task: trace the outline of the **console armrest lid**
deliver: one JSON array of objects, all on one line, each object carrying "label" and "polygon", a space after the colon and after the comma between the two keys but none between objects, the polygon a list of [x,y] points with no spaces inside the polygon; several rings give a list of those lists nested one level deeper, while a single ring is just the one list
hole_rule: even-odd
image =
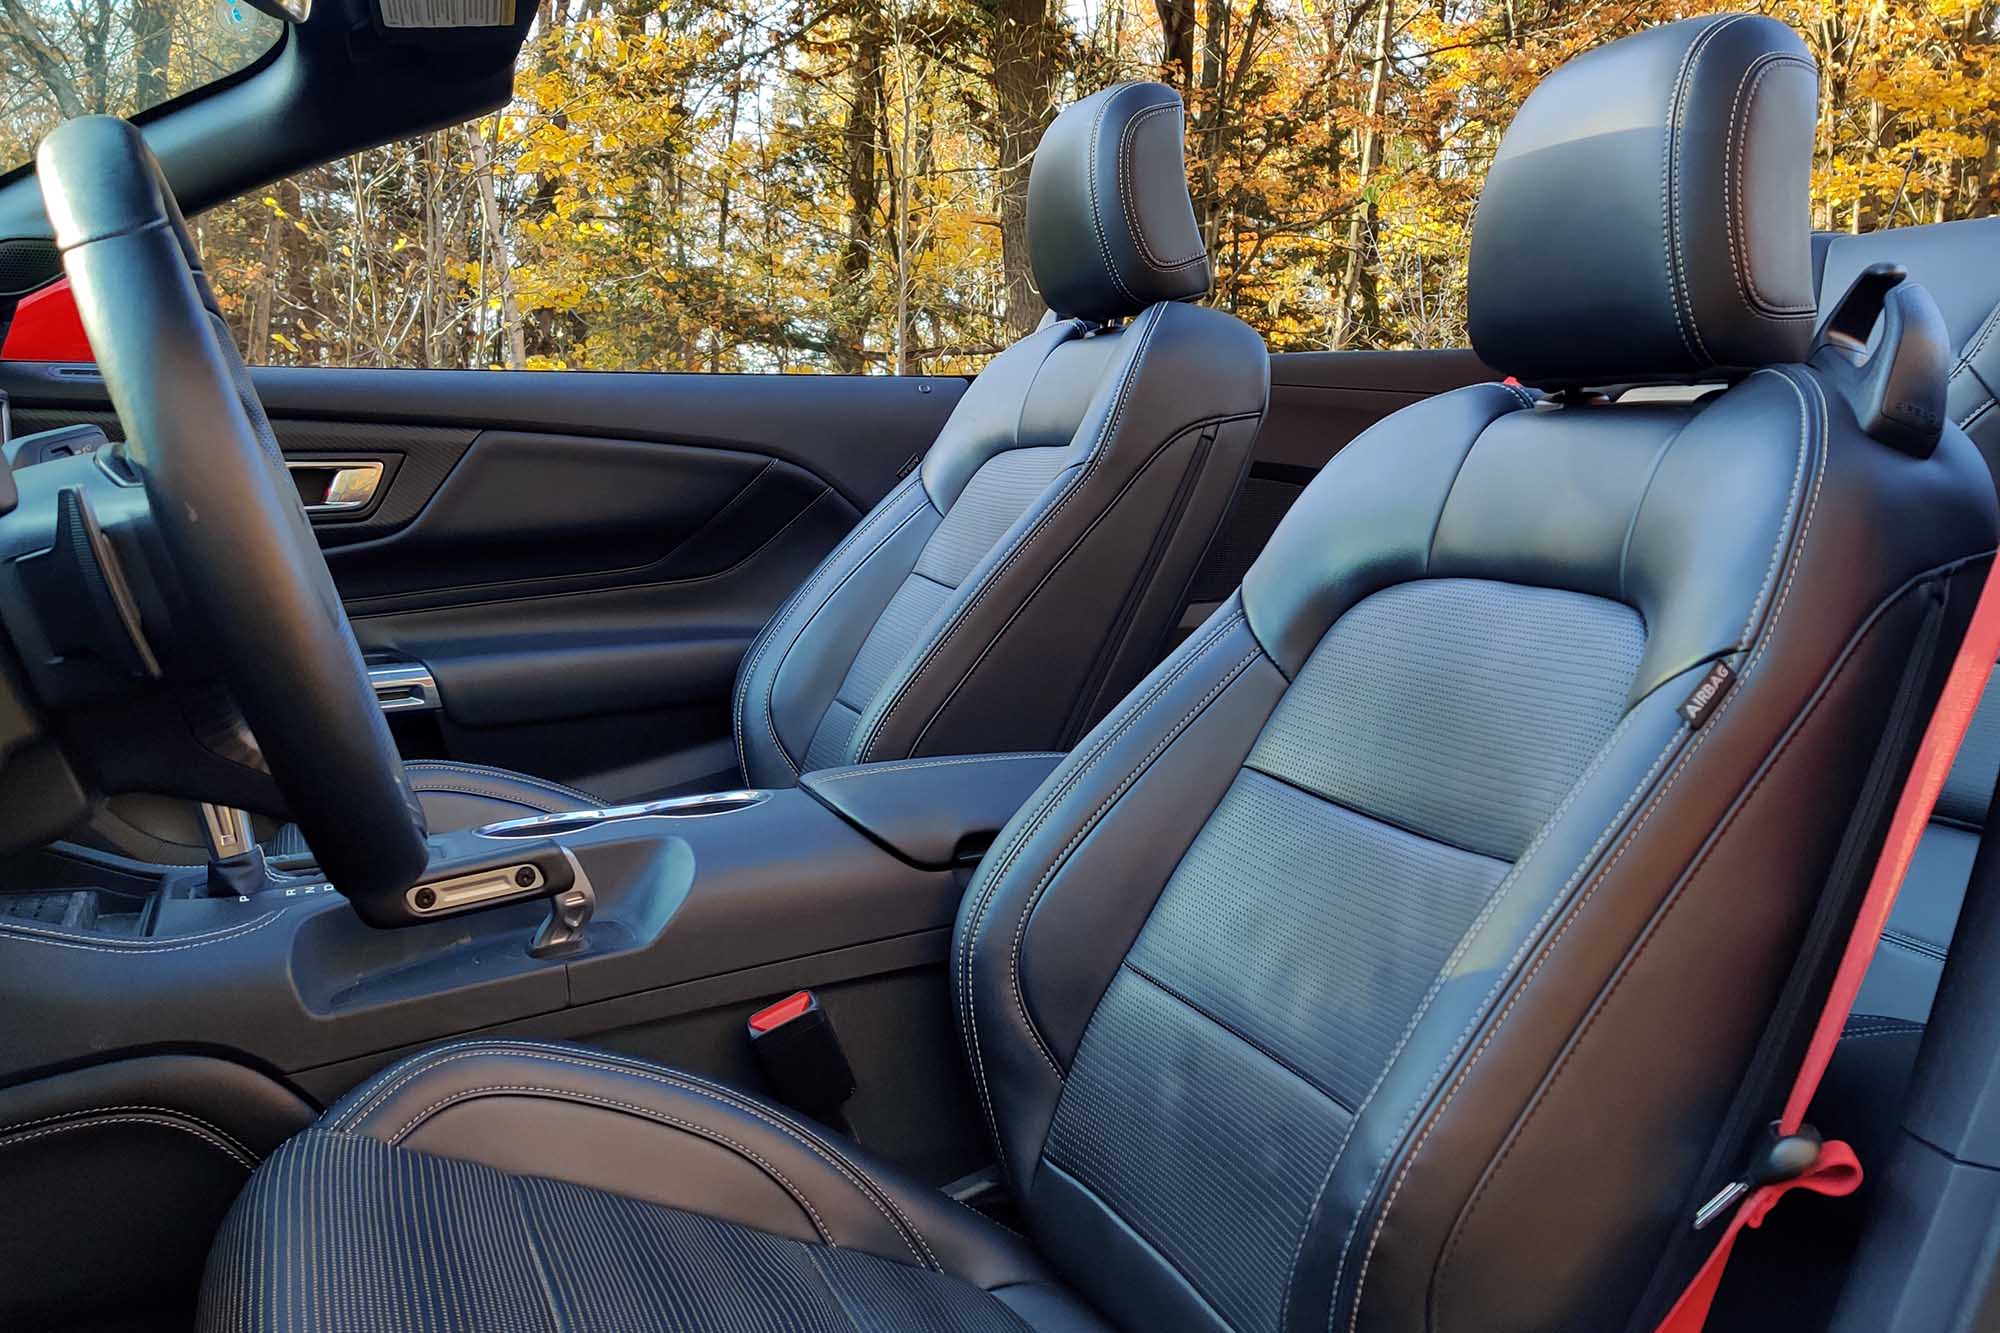
[{"label": "console armrest lid", "polygon": [[884,847],[915,866],[934,867],[951,866],[965,850],[981,851],[1066,756],[1055,751],[927,758],[825,769],[804,774],[800,785],[815,798]]}]

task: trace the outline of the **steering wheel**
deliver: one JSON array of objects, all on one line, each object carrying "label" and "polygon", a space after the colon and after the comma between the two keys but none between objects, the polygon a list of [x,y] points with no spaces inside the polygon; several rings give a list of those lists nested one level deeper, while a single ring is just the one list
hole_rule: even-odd
[{"label": "steering wheel", "polygon": [[248,373],[215,301],[181,211],[141,134],[122,119],[98,116],[71,120],[46,137],[36,157],[39,183],[82,320],[114,408],[128,435],[121,459],[143,486],[166,569],[151,571],[176,590],[172,634],[193,636],[243,715],[273,782],[333,886],[356,901],[399,895],[421,876],[428,861],[424,820],[366,676],[359,649]]}]

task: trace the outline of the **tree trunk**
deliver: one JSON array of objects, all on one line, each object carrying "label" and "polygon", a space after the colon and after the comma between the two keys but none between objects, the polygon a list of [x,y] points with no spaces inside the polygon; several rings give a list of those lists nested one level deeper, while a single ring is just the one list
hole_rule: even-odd
[{"label": "tree trunk", "polygon": [[266,217],[261,270],[251,296],[244,351],[246,363],[253,365],[268,364],[270,359],[272,311],[274,303],[283,234],[290,223],[273,208]]},{"label": "tree trunk", "polygon": [[512,279],[512,249],[499,208],[491,152],[483,134],[476,127],[467,136],[478,185],[483,229],[488,239],[500,304],[502,337],[507,369],[521,369],[526,367],[525,341]]},{"label": "tree trunk", "polygon": [[1155,0],[1162,31],[1164,53],[1165,79],[1185,95],[1188,91],[1194,67],[1196,20],[1194,0]]},{"label": "tree trunk", "polygon": [[[1379,140],[1378,131],[1389,59],[1389,41],[1393,30],[1394,0],[1378,0],[1376,38],[1358,160],[1357,184],[1365,199],[1376,163]],[[1341,291],[1336,311],[1337,323],[1334,344],[1336,350],[1347,346],[1354,333],[1356,324],[1354,307],[1365,261],[1364,243],[1372,234],[1374,206],[1358,200],[1350,212],[1346,242],[1347,248]]]},{"label": "tree trunk", "polygon": [[1034,284],[1027,236],[1027,190],[1032,153],[1054,116],[1056,61],[1063,37],[1059,21],[1047,0],[996,0],[989,47],[994,102],[993,130],[997,143],[997,169],[1006,333],[1010,342],[1034,332],[1045,306]]},{"label": "tree trunk", "polygon": [[169,63],[171,55],[171,21],[178,6],[171,0],[138,0],[132,11],[132,31],[135,54],[135,85],[136,107],[144,109],[166,101],[169,95]]},{"label": "tree trunk", "polygon": [[835,323],[829,349],[835,371],[858,374],[866,365],[865,337],[869,323],[869,275],[874,246],[878,188],[877,161],[880,107],[883,97],[883,39],[879,12],[863,0],[854,20],[850,90],[851,101],[843,129],[843,160],[847,199],[846,238],[840,259]]}]

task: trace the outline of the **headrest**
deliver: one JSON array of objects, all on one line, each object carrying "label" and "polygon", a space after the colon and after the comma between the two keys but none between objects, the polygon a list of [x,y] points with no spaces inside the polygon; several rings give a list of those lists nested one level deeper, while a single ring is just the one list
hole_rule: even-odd
[{"label": "headrest", "polygon": [[1027,222],[1031,266],[1043,300],[1057,315],[1099,321],[1131,316],[1156,303],[1199,297],[1208,291],[1212,273],[1188,193],[1183,154],[1184,107],[1178,93],[1162,83],[1144,82],[1116,85],[1077,102],[1061,112],[1042,137],[1030,173]]},{"label": "headrest", "polygon": [[1581,55],[1550,74],[1528,98],[1500,143],[1478,207],[1470,253],[1468,311],[1472,343],[1486,364],[1538,386],[1693,380],[1805,359],[1815,323],[1808,192],[1817,103],[1817,71],[1800,37],[1780,22],[1753,14],[1683,20],[1628,37]]}]

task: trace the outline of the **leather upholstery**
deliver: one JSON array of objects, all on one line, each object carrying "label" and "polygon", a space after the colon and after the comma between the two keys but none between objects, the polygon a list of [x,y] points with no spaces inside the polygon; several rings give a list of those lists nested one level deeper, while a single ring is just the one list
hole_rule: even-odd
[{"label": "leather upholstery", "polygon": [[1199,298],[1211,283],[1210,261],[1187,194],[1183,150],[1184,109],[1178,94],[1163,84],[1142,82],[1117,85],[1076,102],[1056,119],[1039,144],[1030,172],[1028,226],[1031,265],[1043,301],[1059,316],[1104,321],[1132,316],[1154,303]]},{"label": "leather upholstery", "polygon": [[870,513],[768,623],[746,654],[736,689],[736,734],[746,783],[787,787],[814,769],[913,757],[1066,746],[1157,660],[1188,581],[1240,480],[1268,392],[1268,355],[1256,335],[1230,315],[1189,305],[1160,302],[1121,327],[1099,329],[1073,318],[1048,325],[996,357],[970,387],[917,471]]},{"label": "leather upholstery", "polygon": [[718,1083],[602,1052],[552,1043],[498,1040],[447,1045],[397,1064],[352,1092],[265,1164],[217,1237],[197,1325],[205,1333],[282,1328],[300,1333],[549,1327],[679,1330],[938,1330],[942,1333],[1099,1333],[1103,1329],[1022,1241],[814,1124]]},{"label": "leather upholstery", "polygon": [[[1632,1318],[1660,1254],[1711,1182],[1698,1177],[1791,966],[1891,717],[1934,696],[1952,645],[2000,534],[2000,506],[1975,447],[1955,427],[1921,460],[1866,437],[1818,368],[1773,362],[1696,402],[1662,406],[1546,401],[1510,385],[1475,385],[1398,412],[1340,451],[1289,513],[1233,598],[1090,731],[1000,834],[962,901],[951,957],[957,1019],[1005,1175],[1048,1271],[1119,1329],[1618,1329]],[[657,1184],[637,1142],[601,1144],[454,1107],[484,1085],[547,1086],[508,1067],[487,1077],[442,1070],[361,1092],[327,1126],[546,1175],[548,1142],[565,1145],[558,1172],[632,1171],[609,1184],[808,1241],[802,1206],[777,1186],[728,1198],[699,1192],[708,1148],[675,1149]],[[336,1265],[274,1174],[256,1182],[219,1249],[211,1289],[297,1292],[306,1264]],[[1659,187],[1618,176],[1552,178],[1538,207],[1549,233],[1588,205],[1614,223]],[[834,1240],[919,1268],[898,1226],[834,1190]],[[969,1240],[944,1258],[946,1271],[1053,1292],[1015,1253]],[[1697,30],[1609,58],[1634,84],[1672,84]],[[1748,116],[1738,128],[1751,161],[1808,151],[1784,117]],[[647,1070],[631,1080],[676,1088],[670,1114],[703,1127],[742,1109],[682,1110],[688,1077]],[[1689,253],[1698,284],[1728,283],[1727,248]],[[1557,323],[1573,296],[1535,288],[1510,296]],[[683,1262],[655,1241],[625,1263],[634,1274]],[[826,1178],[806,1150],[780,1145],[809,1193]],[[1782,56],[1796,40],[1761,22],[1737,32]],[[612,1100],[656,1109],[652,1091],[620,1088]],[[1518,201],[1498,215],[1510,230],[1536,221]],[[1734,684],[1695,706],[1720,665]],[[420,1143],[431,1107],[448,1108],[436,1137]],[[1662,348],[1664,378],[1688,362]],[[1503,291],[1473,274],[1475,300]]]},{"label": "leather upholstery", "polygon": [[1748,14],[1682,20],[1585,53],[1545,79],[1524,103],[1486,176],[1472,246],[1468,301],[1472,342],[1487,365],[1543,387],[1688,377],[1803,359],[1815,317],[1806,186],[1817,111],[1816,69],[1798,36],[1774,20]]}]

